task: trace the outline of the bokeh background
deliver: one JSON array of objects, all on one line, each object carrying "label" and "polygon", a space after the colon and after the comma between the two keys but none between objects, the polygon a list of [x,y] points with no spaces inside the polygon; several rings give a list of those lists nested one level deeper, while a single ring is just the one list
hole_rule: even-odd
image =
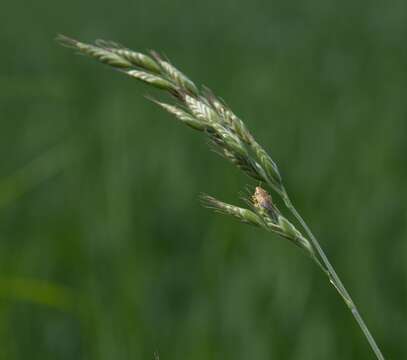
[{"label": "bokeh background", "polygon": [[0,359],[78,359],[101,360],[152,359],[156,351],[162,360],[203,359],[374,359],[371,351],[347,309],[319,271],[300,251],[277,237],[204,210],[196,198],[203,191],[235,204],[246,185],[256,185],[208,149],[204,139],[144,99],[143,94],[151,92],[146,86],[55,44],[54,37],[59,32],[87,41],[103,38],[119,41],[136,50],[158,49],[198,83],[206,84],[227,102],[272,154],[279,165],[293,199],[322,242],[388,359],[407,359],[407,166],[407,87],[407,3],[403,0],[382,1],[324,0],[296,1],[129,1],[26,1],[2,2],[0,74]]}]

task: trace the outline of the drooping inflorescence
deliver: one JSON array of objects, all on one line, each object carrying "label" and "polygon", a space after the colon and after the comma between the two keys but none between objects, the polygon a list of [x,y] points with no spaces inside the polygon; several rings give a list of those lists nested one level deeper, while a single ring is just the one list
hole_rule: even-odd
[{"label": "drooping inflorescence", "polygon": [[163,60],[155,51],[148,55],[133,51],[119,44],[98,39],[94,45],[80,42],[62,35],[58,35],[57,40],[63,45],[75,49],[81,53],[97,60],[119,71],[159,89],[167,91],[176,102],[171,104],[153,99],[150,99],[185,124],[196,130],[204,132],[217,152],[253,179],[266,183],[281,195],[284,191],[279,171],[275,163],[264,149],[258,143],[251,134],[242,120],[238,118],[226,104],[205,87],[200,91],[193,81],[171,64],[168,60]]},{"label": "drooping inflorescence", "polygon": [[[218,98],[207,88],[198,89],[194,82],[169,62],[153,51],[148,55],[133,51],[119,44],[102,40],[97,40],[94,45],[86,44],[61,35],[57,38],[63,45],[76,49],[81,53],[97,60],[158,89],[166,90],[176,102],[171,104],[151,98],[149,99],[173,115],[183,123],[196,130],[203,132],[209,139],[214,150],[254,180],[267,184],[280,194],[284,193],[280,174],[275,163],[264,149],[254,138],[242,120],[238,118],[226,104]],[[262,188],[258,186],[251,200],[251,210],[228,204],[206,195],[202,196],[202,202],[207,206],[221,213],[230,215],[243,222],[262,227],[290,240],[308,252],[313,253],[312,247],[302,234],[284,217],[273,203],[269,194]]]},{"label": "drooping inflorescence", "polygon": [[251,178],[268,186],[281,196],[287,208],[306,232],[308,239],[279,211],[268,192],[260,186],[256,187],[254,194],[248,202],[251,209],[243,208],[225,203],[207,195],[201,196],[204,205],[220,213],[230,215],[245,223],[251,224],[273,232],[289,240],[304,250],[315,262],[328,277],[330,282],[342,297],[361,328],[377,358],[385,360],[381,352],[348,293],[315,237],[290,200],[284,186],[277,166],[269,154],[254,138],[242,120],[235,115],[227,105],[207,88],[200,89],[184,74],[154,51],[148,55],[134,51],[114,42],[97,40],[94,45],[83,43],[59,34],[57,39],[60,43],[143,82],[158,89],[167,91],[173,97],[174,105],[154,99],[150,99],[183,123],[194,129],[204,133],[209,139],[216,152],[221,155]]}]

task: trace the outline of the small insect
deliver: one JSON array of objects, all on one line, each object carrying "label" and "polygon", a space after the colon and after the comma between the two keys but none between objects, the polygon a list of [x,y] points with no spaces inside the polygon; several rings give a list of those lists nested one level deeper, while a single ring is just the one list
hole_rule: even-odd
[{"label": "small insect", "polygon": [[252,197],[253,204],[257,207],[272,211],[274,211],[274,207],[273,205],[271,196],[267,193],[268,192],[259,186],[258,185],[255,189],[255,193]]},{"label": "small insect", "polygon": [[255,192],[252,198],[253,205],[260,210],[266,212],[268,216],[270,216],[273,221],[276,222],[278,221],[279,213],[278,209],[274,205],[271,197],[267,191],[259,186],[255,187]]}]

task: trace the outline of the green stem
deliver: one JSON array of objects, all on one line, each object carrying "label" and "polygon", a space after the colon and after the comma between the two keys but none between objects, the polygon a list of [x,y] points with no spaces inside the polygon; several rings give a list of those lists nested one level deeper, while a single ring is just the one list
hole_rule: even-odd
[{"label": "green stem", "polygon": [[356,320],[378,360],[384,360],[384,357],[359,312],[355,304],[327,257],[316,238],[304,220],[293,205],[286,192],[283,192],[283,199],[286,206],[301,225],[307,234],[322,261],[322,264],[319,259],[315,257],[313,260],[315,261],[328,277],[330,282],[340,295]]}]

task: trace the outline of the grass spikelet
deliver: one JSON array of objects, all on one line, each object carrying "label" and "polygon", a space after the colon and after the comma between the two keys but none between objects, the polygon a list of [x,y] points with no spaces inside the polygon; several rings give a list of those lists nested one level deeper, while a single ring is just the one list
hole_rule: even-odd
[{"label": "grass spikelet", "polygon": [[151,51],[152,56],[161,67],[163,72],[164,73],[178,85],[179,85],[181,89],[196,96],[199,94],[199,91],[195,84],[188,77],[175,67],[168,61],[162,59],[160,55],[156,51]]},{"label": "grass spikelet", "polygon": [[155,100],[155,99],[150,98],[151,102],[152,101],[161,107],[168,112],[172,114],[178,119],[182,122],[194,129],[200,131],[204,131],[207,127],[207,125],[206,125],[185,111],[181,109],[176,106]]},{"label": "grass spikelet", "polygon": [[168,81],[160,77],[153,74],[138,70],[133,69],[131,70],[123,71],[128,75],[144,82],[148,84],[152,85],[157,88],[170,91],[174,89],[173,85]]},{"label": "grass spikelet", "polygon": [[244,223],[250,224],[255,226],[264,227],[265,225],[261,218],[254,212],[248,209],[243,208],[236,206],[228,204],[208,195],[204,194],[201,197],[201,203],[206,207],[212,209],[216,212],[221,213],[219,214],[229,215],[235,218]]},{"label": "grass spikelet", "polygon": [[95,43],[97,46],[115,54],[129,61],[132,65],[136,66],[153,73],[160,74],[160,67],[155,60],[149,56],[142,53],[133,51],[117,43],[112,42],[99,39]]},{"label": "grass spikelet", "polygon": [[183,99],[190,112],[198,119],[209,124],[214,123],[219,123],[219,119],[215,111],[214,111],[206,104],[198,98],[191,96],[185,93]]}]

